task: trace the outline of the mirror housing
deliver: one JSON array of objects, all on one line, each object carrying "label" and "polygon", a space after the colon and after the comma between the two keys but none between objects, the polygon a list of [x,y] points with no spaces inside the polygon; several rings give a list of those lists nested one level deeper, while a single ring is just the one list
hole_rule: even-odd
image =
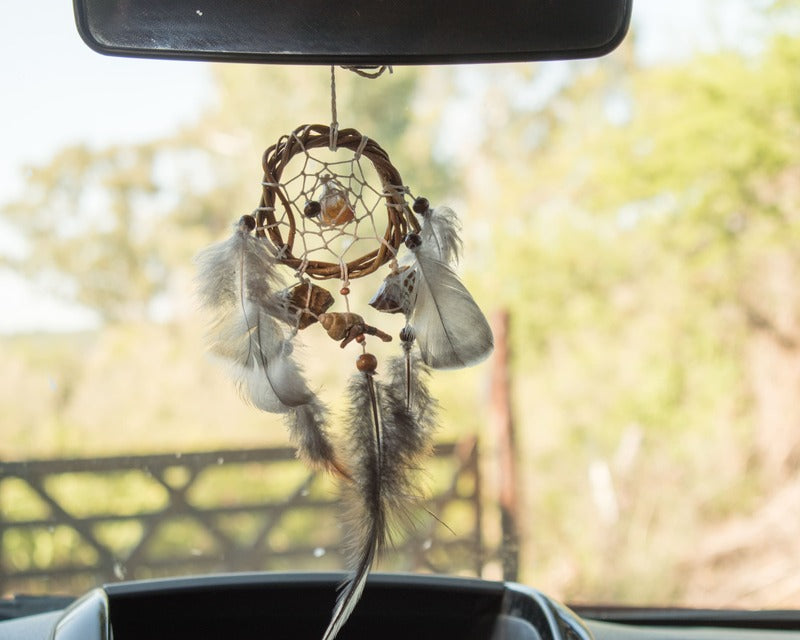
[{"label": "mirror housing", "polygon": [[609,53],[623,40],[629,26],[632,0],[384,0],[228,0],[213,2],[206,0],[73,0],[78,32],[91,48],[103,54],[136,57],[287,64],[384,65],[507,62],[597,57]]}]

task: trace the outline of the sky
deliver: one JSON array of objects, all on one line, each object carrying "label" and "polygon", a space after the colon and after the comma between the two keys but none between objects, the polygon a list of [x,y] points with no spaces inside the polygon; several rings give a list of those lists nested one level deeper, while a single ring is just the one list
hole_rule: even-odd
[{"label": "sky", "polygon": [[[160,136],[193,119],[213,97],[208,64],[179,61],[168,62],[107,57],[96,53],[83,44],[75,26],[71,3],[67,0],[28,0],[14,3],[13,18],[0,21],[0,84],[3,88],[0,104],[0,204],[20,193],[25,166],[45,163],[61,146],[78,143],[101,147],[114,143],[142,141]],[[97,321],[93,314],[77,307],[63,304],[37,290],[16,274],[0,270],[0,298],[3,308],[0,318],[0,333],[26,332],[40,330],[66,330],[94,326]],[[0,253],[19,251],[19,243],[9,228],[0,221]]]},{"label": "sky", "polygon": [[[163,135],[196,118],[214,98],[208,63],[142,60],[108,57],[95,53],[83,43],[74,25],[71,2],[67,0],[26,0],[5,13],[14,17],[0,22],[0,85],[4,88],[0,105],[0,205],[20,193],[25,166],[45,163],[61,146],[82,142],[99,148],[113,143],[142,141]],[[634,0],[634,16],[637,51],[642,62],[651,63],[690,56],[692,52],[710,50],[721,45],[756,47],[761,26],[752,11],[757,0]],[[74,329],[95,325],[96,318],[86,311],[60,303],[38,291],[19,276],[0,269],[0,295],[5,313],[0,314],[0,333]],[[20,242],[0,219],[0,254],[19,251]],[[461,104],[461,109],[480,108]]]},{"label": "sky", "polygon": [[0,82],[11,91],[3,90],[2,111],[2,144],[0,148],[0,198],[6,199],[19,184],[18,171],[21,164],[45,161],[55,150],[69,143],[85,142],[100,146],[115,142],[142,140],[166,133],[182,122],[195,117],[211,97],[211,84],[207,64],[180,61],[168,62],[107,57],[96,53],[84,44],[76,29],[70,0],[31,0],[15,3],[14,20],[0,20]]}]

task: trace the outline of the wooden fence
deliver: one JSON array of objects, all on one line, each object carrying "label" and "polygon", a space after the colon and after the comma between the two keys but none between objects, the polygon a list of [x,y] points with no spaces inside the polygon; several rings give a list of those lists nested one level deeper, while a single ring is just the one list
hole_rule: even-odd
[{"label": "wooden fence", "polygon": [[[162,455],[0,462],[0,593],[77,593],[104,582],[182,574],[252,570],[330,570],[342,568],[342,538],[336,487],[325,475],[309,473],[295,458],[291,448],[268,448]],[[412,533],[394,540],[394,548],[378,567],[385,570],[431,571],[480,576],[485,558],[481,533],[482,505],[477,443],[473,440],[439,444],[426,477],[431,496],[426,510],[413,515],[416,523]]]}]

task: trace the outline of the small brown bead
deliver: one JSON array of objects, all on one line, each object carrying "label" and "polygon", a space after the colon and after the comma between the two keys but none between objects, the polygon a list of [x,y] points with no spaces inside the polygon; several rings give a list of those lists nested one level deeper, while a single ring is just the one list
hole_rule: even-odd
[{"label": "small brown bead", "polygon": [[422,244],[422,240],[419,234],[414,233],[410,233],[406,235],[404,242],[409,249],[413,250],[417,248]]},{"label": "small brown bead", "polygon": [[321,214],[322,208],[320,202],[312,200],[306,203],[304,209],[304,215],[310,218],[317,217]]},{"label": "small brown bead", "polygon": [[358,370],[364,373],[374,373],[377,368],[377,358],[373,354],[365,353],[357,358],[356,366]]},{"label": "small brown bead", "polygon": [[355,339],[357,343],[362,344],[364,343],[366,339],[364,334],[359,334]]},{"label": "small brown bead", "polygon": [[254,230],[256,226],[256,221],[253,216],[248,214],[241,217],[239,223],[240,227],[244,228],[248,231]]},{"label": "small brown bead", "polygon": [[344,296],[349,295],[350,291],[351,290],[347,287],[342,287],[340,290],[340,294]]},{"label": "small brown bead", "polygon": [[429,209],[429,202],[427,198],[423,197],[417,197],[414,201],[412,208],[415,213],[421,214],[425,214]]}]

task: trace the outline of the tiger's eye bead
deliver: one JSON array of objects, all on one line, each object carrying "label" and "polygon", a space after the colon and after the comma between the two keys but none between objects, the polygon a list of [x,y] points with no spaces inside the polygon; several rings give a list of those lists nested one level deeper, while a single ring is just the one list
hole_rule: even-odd
[{"label": "tiger's eye bead", "polygon": [[412,207],[413,211],[418,214],[424,214],[428,212],[430,206],[427,198],[423,197],[417,197],[414,201]]},{"label": "tiger's eye bead", "polygon": [[349,288],[345,286],[340,289],[340,294],[344,296],[349,295],[350,291],[350,289]]},{"label": "tiger's eye bead", "polygon": [[409,249],[413,250],[417,248],[421,245],[422,241],[420,235],[415,233],[410,233],[406,235],[404,242]]},{"label": "tiger's eye bead", "polygon": [[321,218],[324,224],[334,226],[341,226],[346,224],[354,219],[355,214],[344,191],[330,187],[330,182],[326,186],[326,194],[320,199],[321,213]]},{"label": "tiger's eye bead", "polygon": [[247,230],[248,232],[254,230],[256,226],[256,221],[253,216],[248,214],[241,217],[239,222],[239,226]]},{"label": "tiger's eye bead", "polygon": [[314,200],[306,202],[304,209],[304,215],[310,218],[317,217],[321,214],[322,208],[320,202]]},{"label": "tiger's eye bead", "polygon": [[377,358],[373,354],[365,353],[357,358],[356,366],[359,371],[370,374],[375,372],[377,368]]}]

